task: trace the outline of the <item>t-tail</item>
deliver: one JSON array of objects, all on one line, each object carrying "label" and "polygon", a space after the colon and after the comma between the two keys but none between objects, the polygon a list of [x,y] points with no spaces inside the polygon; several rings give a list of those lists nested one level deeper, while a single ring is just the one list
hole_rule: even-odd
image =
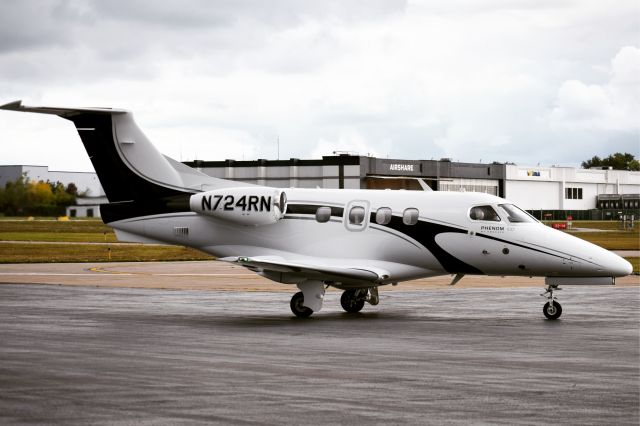
[{"label": "t-tail", "polygon": [[162,154],[153,146],[135,122],[131,112],[121,109],[101,108],[36,107],[23,105],[21,100],[0,106],[0,109],[57,115],[73,122],[78,132],[110,204],[101,205],[101,215],[105,223],[141,216],[189,210],[189,199],[194,193],[216,189],[242,186],[246,188],[249,184],[214,178],[189,167]]}]

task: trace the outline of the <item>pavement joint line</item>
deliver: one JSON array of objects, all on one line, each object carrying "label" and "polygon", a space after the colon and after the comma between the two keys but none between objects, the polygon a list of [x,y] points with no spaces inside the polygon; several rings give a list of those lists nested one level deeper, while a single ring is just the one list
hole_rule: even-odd
[{"label": "pavement joint line", "polygon": [[[94,271],[95,272],[116,275],[135,276],[133,275],[154,276],[224,276],[229,277],[252,276],[258,276],[255,274],[227,274],[205,273],[197,274],[199,273],[146,273],[124,272]],[[0,272],[0,276],[96,276],[96,273],[64,273],[42,272]]]}]

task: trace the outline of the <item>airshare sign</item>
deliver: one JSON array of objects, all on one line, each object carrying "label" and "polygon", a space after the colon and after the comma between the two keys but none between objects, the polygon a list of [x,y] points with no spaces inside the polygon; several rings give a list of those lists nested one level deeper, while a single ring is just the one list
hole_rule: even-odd
[{"label": "airshare sign", "polygon": [[414,170],[414,166],[415,165],[411,164],[391,163],[393,164],[389,164],[389,170],[392,171],[408,171],[413,172]]}]

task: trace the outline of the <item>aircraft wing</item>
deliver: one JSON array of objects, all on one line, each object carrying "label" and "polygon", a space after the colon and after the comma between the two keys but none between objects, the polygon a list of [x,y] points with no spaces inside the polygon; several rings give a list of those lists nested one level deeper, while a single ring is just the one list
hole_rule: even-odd
[{"label": "aircraft wing", "polygon": [[217,259],[219,260],[237,264],[245,267],[259,273],[268,272],[297,275],[325,280],[335,280],[347,285],[378,284],[390,279],[390,273],[386,270],[369,265],[348,267],[332,266],[329,262],[322,259],[318,259],[308,263],[295,261],[291,261],[278,257],[271,256],[257,257],[248,257],[236,256]]}]

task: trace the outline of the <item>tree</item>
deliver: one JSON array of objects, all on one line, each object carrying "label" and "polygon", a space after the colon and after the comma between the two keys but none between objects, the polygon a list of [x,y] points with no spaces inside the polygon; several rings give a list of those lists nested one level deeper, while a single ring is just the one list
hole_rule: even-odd
[{"label": "tree", "polygon": [[603,159],[597,156],[595,156],[588,160],[582,162],[582,168],[601,167],[611,167],[616,170],[623,170],[640,171],[640,162],[636,160],[634,155],[629,153],[624,153],[617,152]]},{"label": "tree", "polygon": [[64,214],[65,207],[74,203],[76,198],[74,192],[78,191],[73,183],[66,186],[60,182],[53,183],[48,181],[31,181],[25,174],[13,182],[10,181],[6,183],[5,188],[0,188],[0,213],[8,215],[27,215],[54,216]]},{"label": "tree", "polygon": [[73,197],[77,196],[78,192],[78,190],[77,186],[73,183],[69,183],[66,188],[65,191],[66,193],[75,196]]}]

